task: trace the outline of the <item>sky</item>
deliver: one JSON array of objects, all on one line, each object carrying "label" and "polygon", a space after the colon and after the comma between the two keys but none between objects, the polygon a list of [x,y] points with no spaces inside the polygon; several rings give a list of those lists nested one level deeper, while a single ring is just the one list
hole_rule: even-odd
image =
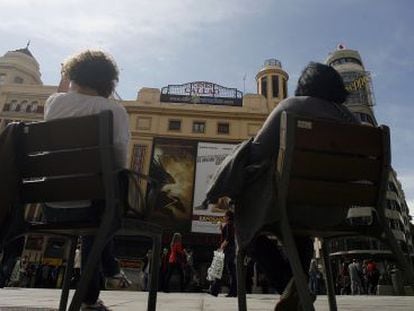
[{"label": "sky", "polygon": [[39,63],[43,82],[47,85],[57,85],[59,81],[60,63],[70,55],[87,48],[99,48],[111,53],[120,67],[120,80],[116,90],[124,100],[135,100],[139,89],[143,87],[162,87],[168,85],[200,80],[210,81],[228,87],[235,87],[247,93],[255,93],[255,76],[266,58],[276,58],[280,60],[284,69],[290,74],[289,94],[293,93],[299,73],[309,61],[323,62],[339,43],[359,51],[366,69],[372,73],[376,104],[374,110],[378,123],[390,125],[392,142],[392,164],[403,186],[412,215],[414,215],[414,144],[412,119],[414,115],[414,110],[412,97],[414,68],[414,1],[406,0],[212,0],[116,0],[0,0],[0,54],[23,47],[30,40],[30,50]]}]

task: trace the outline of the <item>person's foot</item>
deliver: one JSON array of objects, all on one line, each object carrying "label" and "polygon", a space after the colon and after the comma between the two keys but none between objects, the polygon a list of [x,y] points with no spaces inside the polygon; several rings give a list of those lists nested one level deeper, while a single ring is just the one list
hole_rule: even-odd
[{"label": "person's foot", "polygon": [[95,310],[100,311],[110,311],[112,310],[105,306],[102,300],[98,299],[95,303],[96,304],[90,304],[82,303],[81,307],[81,311],[91,311]]},{"label": "person's foot", "polygon": [[117,274],[111,277],[107,277],[106,279],[105,286],[106,289],[125,289],[131,286],[132,283],[127,277],[121,269],[120,273]]},{"label": "person's foot", "polygon": [[237,297],[237,294],[230,293],[225,296],[226,297]]},{"label": "person's foot", "polygon": [[[277,311],[300,311],[303,309],[302,308],[298,292],[293,277],[292,277],[281,296],[279,301],[276,305],[274,310]],[[316,299],[316,295],[310,293],[312,301],[313,303]]]}]

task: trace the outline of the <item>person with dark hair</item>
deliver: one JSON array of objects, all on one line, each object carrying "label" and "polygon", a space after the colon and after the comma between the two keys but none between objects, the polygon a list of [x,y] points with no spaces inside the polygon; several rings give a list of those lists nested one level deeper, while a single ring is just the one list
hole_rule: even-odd
[{"label": "person with dark hair", "polygon": [[250,154],[250,162],[259,162],[275,156],[279,148],[279,138],[280,120],[282,112],[286,111],[292,113],[302,116],[333,120],[343,122],[347,122],[355,124],[359,122],[353,114],[343,104],[345,101],[348,93],[345,87],[342,79],[338,72],[332,67],[324,64],[311,62],[304,69],[299,79],[294,98],[290,97],[280,102],[267,118],[264,124],[258,133],[254,138]]},{"label": "person with dark hair", "polygon": [[[235,242],[234,219],[234,213],[230,210],[226,210],[224,217],[224,224],[220,223],[221,237],[220,244],[220,248],[224,253],[224,268],[223,273],[226,271],[229,279],[229,291],[226,297],[236,297],[237,295],[236,265],[235,264],[235,253],[236,249]],[[222,282],[221,279],[216,279],[212,284],[210,288],[210,294],[217,297],[221,290],[221,286]]]},{"label": "person with dark hair", "polygon": [[[340,75],[333,67],[319,63],[311,62],[304,69],[298,81],[294,96],[280,102],[268,117],[261,129],[255,137],[250,150],[250,162],[254,163],[276,158],[279,147],[280,121],[282,112],[286,111],[297,115],[330,120],[355,124],[360,123],[344,104],[348,94]],[[289,310],[297,310],[299,302],[298,296],[290,268],[288,264],[286,255],[277,250],[277,245],[273,246],[274,251],[269,251],[272,241],[265,242],[267,236],[261,236],[258,243],[253,247],[254,258],[270,278],[273,284],[279,291],[285,288],[280,300],[275,309],[276,311]],[[313,253],[313,243],[311,237],[294,237],[299,253],[304,271],[308,273],[310,263]],[[279,265],[269,264],[282,261],[284,264]]]},{"label": "person with dark hair", "polygon": [[[124,106],[108,98],[113,94],[118,78],[118,71],[115,61],[106,53],[96,50],[86,50],[71,57],[64,62],[61,70],[62,78],[58,88],[58,93],[53,94],[46,100],[44,117],[45,121],[96,114],[109,109],[113,115],[113,139],[115,151],[115,164],[117,169],[126,168],[128,142],[130,136],[128,122],[129,118]],[[99,298],[101,282],[101,273],[98,266],[102,265],[103,273],[106,277],[106,288],[113,288],[128,287],[131,283],[122,272],[114,255],[113,239],[110,239],[103,251],[101,257],[101,262],[97,265],[82,304],[81,310],[109,310]],[[106,204],[102,201],[72,201],[70,202],[47,202],[43,209],[45,220],[49,223],[67,221],[65,222],[96,221],[100,216]],[[88,256],[92,248],[94,236],[83,236],[81,246],[81,266],[85,267]]]},{"label": "person with dark hair", "polygon": [[[235,209],[235,222],[237,239],[239,247],[248,249],[249,254],[267,276],[272,287],[276,288],[279,293],[283,293],[275,308],[276,311],[301,310],[300,303],[287,257],[276,241],[261,233],[262,229],[278,221],[275,205],[277,201],[277,197],[274,173],[279,147],[281,115],[284,111],[301,116],[355,124],[360,123],[351,112],[343,105],[348,93],[345,88],[342,78],[334,68],[324,64],[311,62],[304,69],[300,76],[294,96],[283,100],[274,108],[257,134],[253,139],[243,143],[236,148],[232,156],[225,160],[213,179],[207,193],[207,200],[213,200],[222,196],[228,196],[237,202]],[[295,242],[298,249],[302,265],[305,272],[309,271],[309,266],[313,253],[313,244],[310,237],[295,237]],[[240,180],[244,182],[234,182]]]}]

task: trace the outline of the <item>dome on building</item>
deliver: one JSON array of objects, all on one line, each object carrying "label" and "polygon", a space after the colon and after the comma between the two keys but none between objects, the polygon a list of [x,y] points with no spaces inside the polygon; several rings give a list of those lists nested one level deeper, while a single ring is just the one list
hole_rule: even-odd
[{"label": "dome on building", "polygon": [[24,48],[6,52],[7,53],[0,57],[0,83],[5,84],[27,84],[42,85],[40,69],[39,68],[39,64],[30,51],[28,45]]}]

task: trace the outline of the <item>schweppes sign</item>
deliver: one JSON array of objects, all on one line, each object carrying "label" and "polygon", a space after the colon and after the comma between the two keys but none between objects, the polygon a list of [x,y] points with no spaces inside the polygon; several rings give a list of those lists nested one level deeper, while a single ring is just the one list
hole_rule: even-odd
[{"label": "schweppes sign", "polygon": [[364,75],[357,77],[356,79],[349,83],[345,85],[346,90],[351,93],[359,90],[366,87],[366,86],[369,82],[369,80],[368,76]]}]

